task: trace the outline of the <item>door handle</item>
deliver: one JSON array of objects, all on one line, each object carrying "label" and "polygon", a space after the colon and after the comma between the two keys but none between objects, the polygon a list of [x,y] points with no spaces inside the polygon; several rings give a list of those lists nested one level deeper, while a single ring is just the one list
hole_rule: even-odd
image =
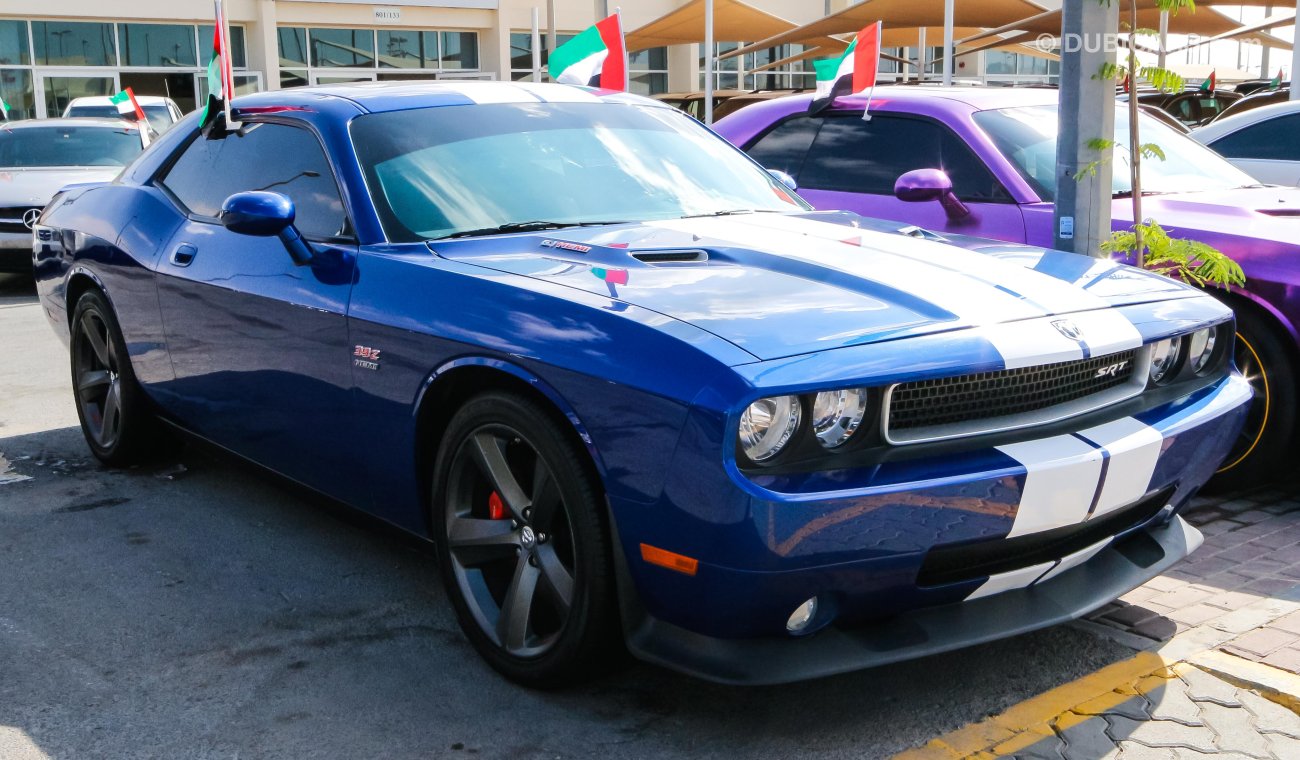
[{"label": "door handle", "polygon": [[193,244],[183,243],[177,247],[170,257],[170,262],[174,265],[182,267],[190,265],[197,254],[197,249]]}]

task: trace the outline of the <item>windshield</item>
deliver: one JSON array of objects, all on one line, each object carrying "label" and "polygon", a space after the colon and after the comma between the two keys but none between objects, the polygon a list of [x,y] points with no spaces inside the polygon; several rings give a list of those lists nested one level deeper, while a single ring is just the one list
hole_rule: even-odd
[{"label": "windshield", "polygon": [[685,216],[747,211],[802,211],[811,209],[749,159],[686,115],[667,108],[606,103],[533,103],[435,107],[359,116],[351,126],[352,139],[389,239],[397,241],[428,239],[538,220],[563,224],[590,224],[671,219]]},{"label": "windshield", "polygon": [[[116,106],[112,105],[79,105],[70,107],[65,115],[71,117],[121,118]],[[142,107],[147,119],[154,130],[160,133],[166,130],[173,123],[169,109],[164,105],[148,105]]]},{"label": "windshield", "polygon": [[[1234,167],[1215,152],[1143,113],[1139,118],[1142,143],[1156,143],[1164,152],[1166,159],[1147,158],[1142,161],[1142,183],[1144,192],[1161,193],[1227,189],[1255,184],[1256,180]],[[974,115],[975,121],[1046,202],[1054,199],[1056,180],[1057,108],[1053,106],[1031,106],[979,112]],[[1112,191],[1116,194],[1131,192],[1128,149],[1121,145],[1114,149],[1115,162],[1112,175]],[[1126,144],[1129,124],[1127,110],[1118,108],[1115,117],[1115,141]]]},{"label": "windshield", "polygon": [[135,128],[124,128],[60,126],[42,126],[0,131],[0,166],[18,168],[80,166],[124,166],[142,152],[141,138]]}]

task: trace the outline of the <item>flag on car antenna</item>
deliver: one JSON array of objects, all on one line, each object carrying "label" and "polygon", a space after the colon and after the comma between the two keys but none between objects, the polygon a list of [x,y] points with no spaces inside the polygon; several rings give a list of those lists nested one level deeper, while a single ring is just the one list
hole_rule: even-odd
[{"label": "flag on car antenna", "polygon": [[200,117],[199,130],[207,135],[220,117],[224,119],[226,129],[236,129],[239,125],[232,120],[230,110],[230,99],[233,95],[233,79],[229,49],[229,34],[223,7],[223,0],[215,0],[215,20],[212,55],[207,66],[207,83],[208,95]]},{"label": "flag on car antenna", "polygon": [[1212,71],[1207,79],[1203,81],[1199,89],[1203,92],[1213,92],[1216,88],[1216,71]]},{"label": "flag on car antenna", "polygon": [[1283,72],[1280,67],[1277,74],[1269,83],[1269,90],[1275,90],[1280,89],[1282,80]]},{"label": "flag on car antenna", "polygon": [[136,98],[132,88],[129,87],[110,97],[110,102],[115,105],[119,116],[130,121],[143,121],[146,117]]},{"label": "flag on car antenna", "polygon": [[878,21],[861,30],[840,58],[814,60],[817,78],[817,91],[808,109],[809,113],[816,113],[828,106],[838,97],[851,94],[868,93],[868,102],[864,107],[863,120],[869,120],[870,95],[875,86],[879,63],[882,22]]},{"label": "flag on car antenna", "polygon": [[0,96],[0,115],[2,115],[4,120],[8,122],[11,108],[7,102]]},{"label": "flag on car antenna", "polygon": [[556,48],[549,57],[548,72],[554,82],[597,87],[611,90],[626,91],[628,87],[628,65],[620,14],[615,13],[583,31],[572,39]]}]

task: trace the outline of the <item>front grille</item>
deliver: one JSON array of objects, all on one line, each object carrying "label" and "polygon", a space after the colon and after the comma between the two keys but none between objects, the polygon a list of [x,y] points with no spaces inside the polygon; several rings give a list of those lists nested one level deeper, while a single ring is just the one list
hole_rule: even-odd
[{"label": "front grille", "polygon": [[887,429],[893,437],[923,428],[938,428],[1033,413],[1089,397],[1131,383],[1135,369],[1137,350],[1126,351],[1086,359],[898,384],[890,390]]},{"label": "front grille", "polygon": [[24,215],[30,210],[41,211],[41,207],[22,206],[20,207],[0,207],[0,232],[11,233],[27,233],[31,230],[23,222]]}]

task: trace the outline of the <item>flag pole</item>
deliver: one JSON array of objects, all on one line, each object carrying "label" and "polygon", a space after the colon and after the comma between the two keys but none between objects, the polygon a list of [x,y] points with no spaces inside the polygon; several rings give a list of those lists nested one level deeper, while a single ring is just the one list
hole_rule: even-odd
[{"label": "flag pole", "polygon": [[713,0],[705,0],[705,75],[704,98],[704,124],[711,127],[713,119],[713,102],[714,82],[713,78],[714,62],[714,5]]},{"label": "flag pole", "polygon": [[872,117],[869,111],[870,106],[873,96],[879,69],[880,49],[882,38],[883,22],[879,20],[875,23],[875,55],[872,64],[872,74],[871,85],[867,93],[867,100],[864,106],[864,110],[862,118],[865,121],[870,121]]},{"label": "flag pole", "polygon": [[541,39],[539,21],[539,10],[535,5],[531,12],[531,44],[532,60],[533,82],[542,82],[541,65]]},{"label": "flag pole", "polygon": [[241,125],[232,118],[231,101],[233,97],[233,79],[229,43],[229,30],[222,0],[215,0],[216,8],[216,17],[215,22],[220,48],[220,77],[222,91],[223,109],[226,130],[237,130]]},{"label": "flag pole", "polygon": [[630,92],[630,55],[627,47],[623,22],[621,11],[621,6],[616,6],[614,13],[618,19],[618,29],[619,36],[622,41],[624,81],[623,84],[623,92]]}]

